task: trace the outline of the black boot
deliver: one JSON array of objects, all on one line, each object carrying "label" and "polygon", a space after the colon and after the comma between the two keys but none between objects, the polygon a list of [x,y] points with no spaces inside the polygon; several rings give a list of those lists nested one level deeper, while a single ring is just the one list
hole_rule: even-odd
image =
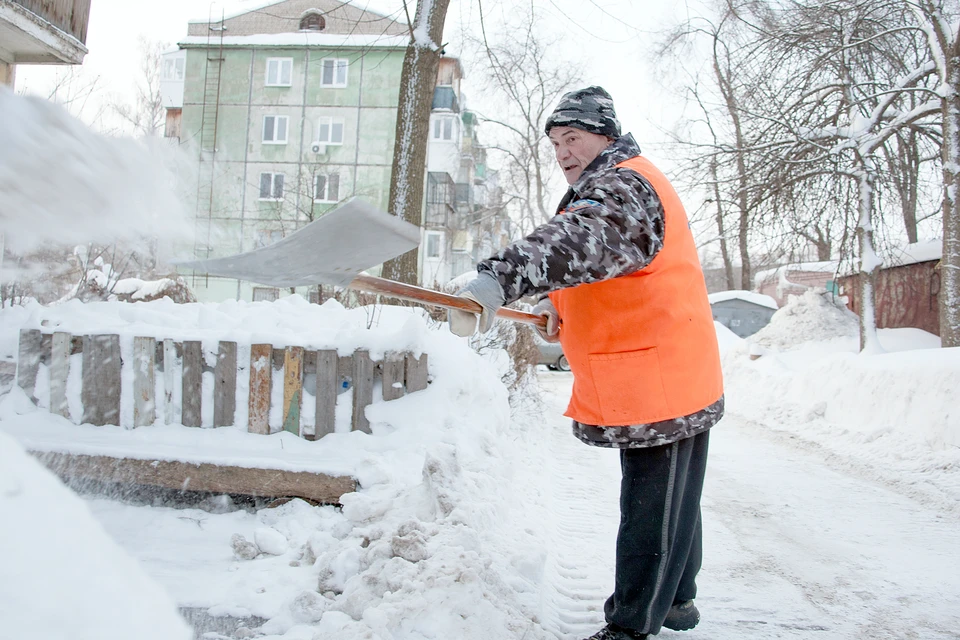
[{"label": "black boot", "polygon": [[695,605],[693,599],[682,603],[673,605],[668,612],[662,626],[668,629],[679,631],[684,631],[692,629],[697,625],[700,619],[700,614]]},{"label": "black boot", "polygon": [[647,640],[648,634],[641,633],[631,630],[623,628],[613,624],[609,624],[586,640]]}]

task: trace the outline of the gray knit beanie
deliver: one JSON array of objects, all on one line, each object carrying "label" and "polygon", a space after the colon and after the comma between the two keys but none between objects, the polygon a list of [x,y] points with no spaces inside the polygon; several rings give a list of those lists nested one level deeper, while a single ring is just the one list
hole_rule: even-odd
[{"label": "gray knit beanie", "polygon": [[567,126],[616,139],[621,135],[620,123],[617,119],[612,98],[608,92],[599,86],[593,86],[570,92],[563,95],[554,111],[549,117],[545,125],[545,133],[549,135],[550,130],[557,126]]}]

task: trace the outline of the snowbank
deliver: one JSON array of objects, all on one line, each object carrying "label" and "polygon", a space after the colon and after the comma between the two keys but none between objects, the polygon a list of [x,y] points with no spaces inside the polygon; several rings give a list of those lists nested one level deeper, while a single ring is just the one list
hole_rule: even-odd
[{"label": "snowbank", "polygon": [[[335,349],[345,355],[365,346],[376,357],[389,348],[428,353],[432,381],[428,389],[391,402],[376,402],[367,409],[373,435],[339,430],[314,443],[282,433],[261,437],[230,428],[196,429],[161,424],[131,430],[77,425],[33,407],[16,389],[0,402],[0,428],[31,447],[85,450],[145,451],[171,459],[226,456],[255,466],[265,454],[273,465],[352,473],[360,480],[360,491],[344,496],[342,512],[297,501],[253,514],[239,511],[219,517],[195,510],[145,523],[122,525],[142,527],[130,552],[147,561],[181,606],[203,608],[213,615],[252,616],[268,620],[262,631],[272,638],[460,638],[465,640],[522,637],[532,640],[549,637],[536,622],[539,600],[537,569],[538,544],[527,528],[514,526],[526,518],[523,504],[514,504],[511,477],[527,463],[517,441],[536,436],[512,428],[506,390],[500,381],[499,356],[483,359],[442,325],[432,324],[419,309],[385,307],[348,310],[333,301],[317,307],[294,295],[276,302],[172,305],[168,300],[146,303],[68,303],[51,309],[37,305],[0,311],[0,348],[11,354],[19,327],[41,327],[78,333],[106,331],[121,334],[123,344],[134,335],[198,339],[210,344],[219,339],[237,340],[242,346],[257,341]],[[223,532],[201,561],[208,571],[170,562],[169,539],[180,544],[199,523]],[[94,510],[110,510],[115,503],[94,500]],[[160,515],[147,510],[143,518]]]},{"label": "snowbank", "polygon": [[180,617],[173,601],[105,532],[84,503],[34,460],[12,438],[0,433],[0,516],[4,523],[0,528],[0,548],[5,551],[0,570],[0,637],[21,640],[128,640],[175,640],[192,638],[192,631]]},{"label": "snowbank", "polygon": [[[353,471],[361,480],[361,490],[344,497],[342,510],[294,501],[273,509],[219,513],[198,509],[134,508],[106,498],[90,499],[90,508],[183,606],[248,620],[270,639],[425,639],[556,638],[543,624],[547,559],[542,508],[517,497],[530,494],[550,500],[548,430],[558,426],[541,416],[511,421],[501,371],[417,310],[394,308],[344,309],[333,301],[319,307],[294,296],[275,302],[174,305],[164,301],[134,304],[102,303],[45,308],[34,305],[0,312],[0,351],[14,355],[16,330],[23,326],[204,340],[266,341],[336,349],[345,355],[361,345],[375,352],[399,346],[429,354],[432,382],[428,390],[368,408],[374,435],[339,431],[314,443],[283,434],[255,436],[232,429],[193,429],[161,424],[133,430],[81,427],[34,408],[16,390],[0,403],[0,428],[24,442],[36,442],[44,432],[65,447],[80,448],[96,433],[100,446],[158,447],[175,456],[228,454],[252,464],[267,454],[274,464]],[[890,353],[879,356],[858,355],[855,319],[827,299],[809,293],[791,300],[757,339],[764,343],[760,359],[750,360],[750,344],[717,324],[730,412],[760,424],[766,433],[863,466],[869,473],[895,481],[953,511],[960,496],[960,412],[956,411],[960,372],[959,350],[942,350],[936,337],[914,330],[880,331],[880,340]]]},{"label": "snowbank", "polygon": [[921,493],[931,473],[943,473],[940,489],[932,490],[934,500],[942,489],[951,493],[950,509],[960,495],[960,349],[941,349],[938,337],[917,329],[880,329],[879,340],[888,353],[877,355],[858,354],[857,317],[830,301],[829,296],[811,291],[791,299],[762,331],[724,351],[723,362],[728,409],[817,447],[860,461],[874,473],[912,485]]}]

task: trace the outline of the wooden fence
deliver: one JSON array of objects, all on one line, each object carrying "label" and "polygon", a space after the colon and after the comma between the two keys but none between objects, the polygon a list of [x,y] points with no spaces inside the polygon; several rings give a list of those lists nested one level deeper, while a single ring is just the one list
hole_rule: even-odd
[{"label": "wooden fence", "polygon": [[[123,363],[119,335],[74,336],[64,332],[45,334],[38,330],[20,331],[17,382],[34,401],[39,365],[46,364],[49,375],[49,412],[70,418],[67,390],[71,356],[81,353],[81,388],[82,422],[96,425],[121,424],[121,386],[123,366],[132,367],[133,425],[121,425],[136,427],[153,424],[159,417],[167,424],[201,427],[204,371],[213,372],[213,427],[228,426],[236,423],[238,367],[237,343],[220,341],[214,367],[207,366],[201,341],[157,340],[151,337],[134,337],[131,363]],[[410,353],[387,353],[383,361],[374,361],[365,349],[341,358],[335,350],[312,350],[297,346],[277,348],[270,344],[252,344],[250,356],[247,430],[252,433],[268,434],[274,376],[283,375],[282,429],[312,441],[334,431],[337,395],[353,388],[351,430],[371,431],[364,409],[373,402],[375,384],[381,382],[383,401],[393,400],[427,387],[427,354],[416,358]],[[306,377],[314,375],[315,426],[312,434],[302,428],[301,414]],[[181,389],[180,416],[173,398],[177,383]],[[162,394],[157,394],[157,375],[162,376]]]}]

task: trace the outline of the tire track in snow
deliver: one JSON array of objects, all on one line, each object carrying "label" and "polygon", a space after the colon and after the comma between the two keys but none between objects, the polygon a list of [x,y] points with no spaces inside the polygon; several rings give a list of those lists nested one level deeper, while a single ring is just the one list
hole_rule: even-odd
[{"label": "tire track in snow", "polygon": [[565,640],[578,640],[595,632],[603,623],[603,603],[612,591],[616,529],[618,524],[620,471],[617,452],[588,446],[578,441],[570,432],[570,420],[562,415],[568,399],[572,378],[567,374],[541,374],[545,405],[545,416],[550,423],[552,435],[547,443],[549,468],[543,469],[549,480],[545,497],[553,526],[547,541],[547,556],[543,579],[543,628]]}]

